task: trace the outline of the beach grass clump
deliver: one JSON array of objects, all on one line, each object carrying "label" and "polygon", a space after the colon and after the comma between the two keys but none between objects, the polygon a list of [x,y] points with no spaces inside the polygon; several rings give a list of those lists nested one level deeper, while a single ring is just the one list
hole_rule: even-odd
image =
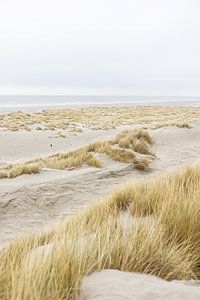
[{"label": "beach grass clump", "polygon": [[30,164],[24,163],[19,163],[17,164],[10,164],[2,168],[1,166],[0,171],[0,179],[7,178],[14,178],[24,174],[34,174],[39,173],[41,169],[39,164],[33,163],[28,163]]},{"label": "beach grass clump", "polygon": [[154,125],[151,129],[159,129],[164,127],[175,126],[179,128],[182,128],[191,129],[192,127],[193,126],[189,123],[172,122],[166,122],[162,123],[158,123]]},{"label": "beach grass clump", "polygon": [[200,182],[200,166],[193,166],[153,179],[149,182],[134,182],[116,189],[114,192],[95,204],[57,224],[48,231],[34,234],[12,241],[0,251],[0,299],[32,299],[36,300],[51,299],[59,300],[64,299],[77,299],[82,277],[92,272],[104,269],[115,269],[123,271],[137,272],[155,275],[168,280],[181,280],[200,279],[200,215],[199,204]]},{"label": "beach grass clump", "polygon": [[154,144],[153,143],[153,139],[150,135],[148,131],[147,131],[142,128],[137,128],[135,129],[125,130],[118,134],[114,140],[111,142],[114,144],[118,144],[120,148],[130,149],[141,154],[143,154],[152,155],[152,151],[150,149],[150,145]]},{"label": "beach grass clump", "polygon": [[17,164],[13,166],[10,170],[8,174],[9,174],[9,178],[14,178],[24,174],[35,174],[40,172],[40,166],[36,164],[28,164],[30,165],[24,164]]}]

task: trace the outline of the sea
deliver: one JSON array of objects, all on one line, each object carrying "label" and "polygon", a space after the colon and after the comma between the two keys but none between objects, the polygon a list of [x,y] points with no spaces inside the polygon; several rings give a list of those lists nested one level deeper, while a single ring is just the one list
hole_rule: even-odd
[{"label": "sea", "polygon": [[22,110],[36,110],[54,108],[75,108],[91,106],[116,106],[139,105],[181,105],[200,106],[200,97],[188,96],[139,96],[105,95],[67,95],[5,95],[0,95],[0,111],[10,111],[19,109]]}]

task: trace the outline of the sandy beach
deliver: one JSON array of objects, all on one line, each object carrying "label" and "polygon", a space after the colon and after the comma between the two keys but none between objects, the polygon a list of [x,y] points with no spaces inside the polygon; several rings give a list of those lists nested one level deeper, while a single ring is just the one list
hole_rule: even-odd
[{"label": "sandy beach", "polygon": [[[58,222],[65,221],[68,217],[81,213],[84,209],[101,202],[103,198],[128,183],[151,182],[154,178],[158,178],[167,172],[172,173],[188,165],[194,165],[199,162],[200,144],[199,134],[200,130],[199,109],[189,108],[170,108],[157,107],[156,111],[163,114],[150,115],[150,111],[156,112],[154,108],[147,107],[145,115],[141,115],[141,108],[132,111],[128,108],[116,109],[116,115],[113,119],[109,117],[115,112],[114,108],[108,110],[106,117],[103,109],[97,112],[100,117],[96,120],[97,110],[93,108],[81,112],[82,116],[79,121],[79,113],[60,111],[50,111],[39,116],[43,118],[42,123],[35,113],[12,113],[0,115],[0,142],[1,146],[0,157],[1,172],[9,174],[11,166],[40,158],[47,158],[58,153],[67,153],[94,144],[98,141],[110,141],[122,132],[144,128],[152,138],[151,153],[146,155],[148,159],[151,155],[148,171],[137,169],[132,163],[114,159],[102,152],[94,152],[94,158],[101,162],[101,168],[88,165],[87,161],[67,169],[46,167],[41,167],[36,174],[24,174],[10,178],[0,178],[0,245],[3,250],[8,242],[25,234],[41,233],[52,229]],[[128,282],[133,283],[132,288],[127,292],[126,299],[173,299],[200,299],[200,290],[198,284],[194,286],[189,283],[183,287],[177,283],[172,283],[172,293],[168,294],[168,288],[164,280],[148,277],[148,275],[142,279],[133,274],[127,274],[125,278],[115,271],[110,276],[108,270],[106,274],[110,280],[105,279],[104,274],[95,274],[85,279],[81,291],[80,299],[125,299],[124,292],[117,290],[114,294],[109,290],[115,290],[117,286],[126,284],[129,290]],[[145,293],[140,295],[141,281],[149,286]],[[145,155],[136,151],[136,157],[142,160]],[[47,124],[46,115],[50,115],[51,125]],[[172,114],[174,118],[170,123],[165,121]],[[156,280],[158,289],[153,292]],[[63,123],[65,117],[67,121],[66,129]],[[30,128],[20,128],[22,123]],[[123,118],[129,109],[129,117]],[[58,123],[62,114],[62,124]],[[132,119],[133,115],[137,115],[136,120]],[[18,128],[13,130],[14,125]]]}]

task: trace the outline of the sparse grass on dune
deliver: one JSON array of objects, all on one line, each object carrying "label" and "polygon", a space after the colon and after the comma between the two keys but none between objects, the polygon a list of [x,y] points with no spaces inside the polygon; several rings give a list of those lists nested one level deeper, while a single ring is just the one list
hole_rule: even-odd
[{"label": "sparse grass on dune", "polygon": [[170,122],[167,122],[163,123],[158,123],[154,125],[151,129],[157,129],[170,126],[175,126],[179,128],[184,128],[191,129],[192,127],[190,123],[176,123]]},{"label": "sparse grass on dune", "polygon": [[[83,276],[96,270],[107,269],[116,269],[124,271],[148,273],[170,280],[175,279],[200,279],[200,214],[199,205],[200,183],[200,166],[188,167],[175,173],[166,175],[148,182],[131,183],[117,190],[103,200],[79,213],[66,219],[55,226],[47,232],[33,235],[15,241],[0,251],[0,298],[4,300],[19,300],[32,299],[36,300],[51,299],[76,299]],[[128,214],[128,223],[123,221]]]},{"label": "sparse grass on dune", "polygon": [[89,107],[77,109],[51,109],[33,113],[27,113],[20,111],[0,115],[0,128],[12,131],[24,130],[29,131],[34,129],[43,131],[50,130],[54,131],[63,130],[66,132],[78,133],[82,132],[82,126],[95,130],[104,129],[104,130],[114,128],[121,125],[146,124],[149,125],[155,123],[170,123],[181,124],[184,119],[186,124],[200,119],[200,110],[198,107],[156,106],[129,106],[127,107]]},{"label": "sparse grass on dune", "polygon": [[9,172],[9,178],[14,178],[23,174],[32,174],[39,173],[40,169],[40,167],[38,165],[34,164],[24,165],[26,164],[22,165],[21,164],[13,166],[11,170]]},{"label": "sparse grass on dune", "polygon": [[[102,165],[100,160],[94,155],[95,153],[104,154],[116,161],[128,163],[132,163],[135,168],[145,171],[149,170],[149,166],[154,158],[150,147],[153,142],[148,132],[142,129],[135,129],[123,132],[111,141],[100,141],[70,152],[53,154],[45,158],[37,158],[21,163],[0,166],[0,179],[5,178],[13,178],[25,174],[39,173],[43,168],[63,170],[68,170],[72,168],[79,167],[85,164],[92,167],[100,168]],[[127,139],[127,144],[121,141]]]},{"label": "sparse grass on dune", "polygon": [[175,125],[180,128],[184,128],[191,129],[192,128],[191,124],[187,123],[179,123]]}]

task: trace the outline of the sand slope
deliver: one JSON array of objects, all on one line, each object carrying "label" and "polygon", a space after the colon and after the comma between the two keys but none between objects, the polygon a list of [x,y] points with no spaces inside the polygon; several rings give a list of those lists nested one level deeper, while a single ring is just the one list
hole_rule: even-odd
[{"label": "sand slope", "polygon": [[[1,228],[0,237],[0,243],[1,243],[19,234],[26,233],[47,226],[85,206],[89,205],[91,202],[96,201],[112,190],[115,186],[130,180],[137,180],[142,178],[148,181],[152,177],[171,169],[194,163],[199,160],[200,146],[200,124],[196,121],[191,129],[187,129],[174,127],[168,127],[150,131],[156,141],[153,147],[157,159],[153,162],[151,172],[146,173],[136,170],[130,165],[113,161],[102,156],[103,168],[99,169],[86,167],[69,171],[45,170],[40,174],[34,175],[24,175],[14,179],[4,179],[0,180],[0,224]],[[18,139],[18,134],[25,134],[19,132],[10,134],[5,132],[0,136],[0,140],[5,139],[7,144],[2,144],[1,155],[1,162],[14,161],[35,157],[41,155],[59,151],[65,151],[99,139],[108,139],[123,129],[119,128],[115,130],[99,131],[87,131],[78,136],[74,136],[64,139],[56,139],[56,143],[54,148],[50,147],[51,139],[47,137],[43,138],[43,133],[38,132],[32,133],[32,139],[28,132],[25,138]],[[26,148],[22,147],[25,142]]]},{"label": "sand slope", "polygon": [[162,300],[166,299],[173,300],[200,300],[200,283],[183,281],[174,281],[168,282],[154,276],[143,274],[135,273],[123,272],[116,270],[102,270],[104,271],[94,273],[87,277],[85,277],[82,283],[79,300],[140,300]]}]

